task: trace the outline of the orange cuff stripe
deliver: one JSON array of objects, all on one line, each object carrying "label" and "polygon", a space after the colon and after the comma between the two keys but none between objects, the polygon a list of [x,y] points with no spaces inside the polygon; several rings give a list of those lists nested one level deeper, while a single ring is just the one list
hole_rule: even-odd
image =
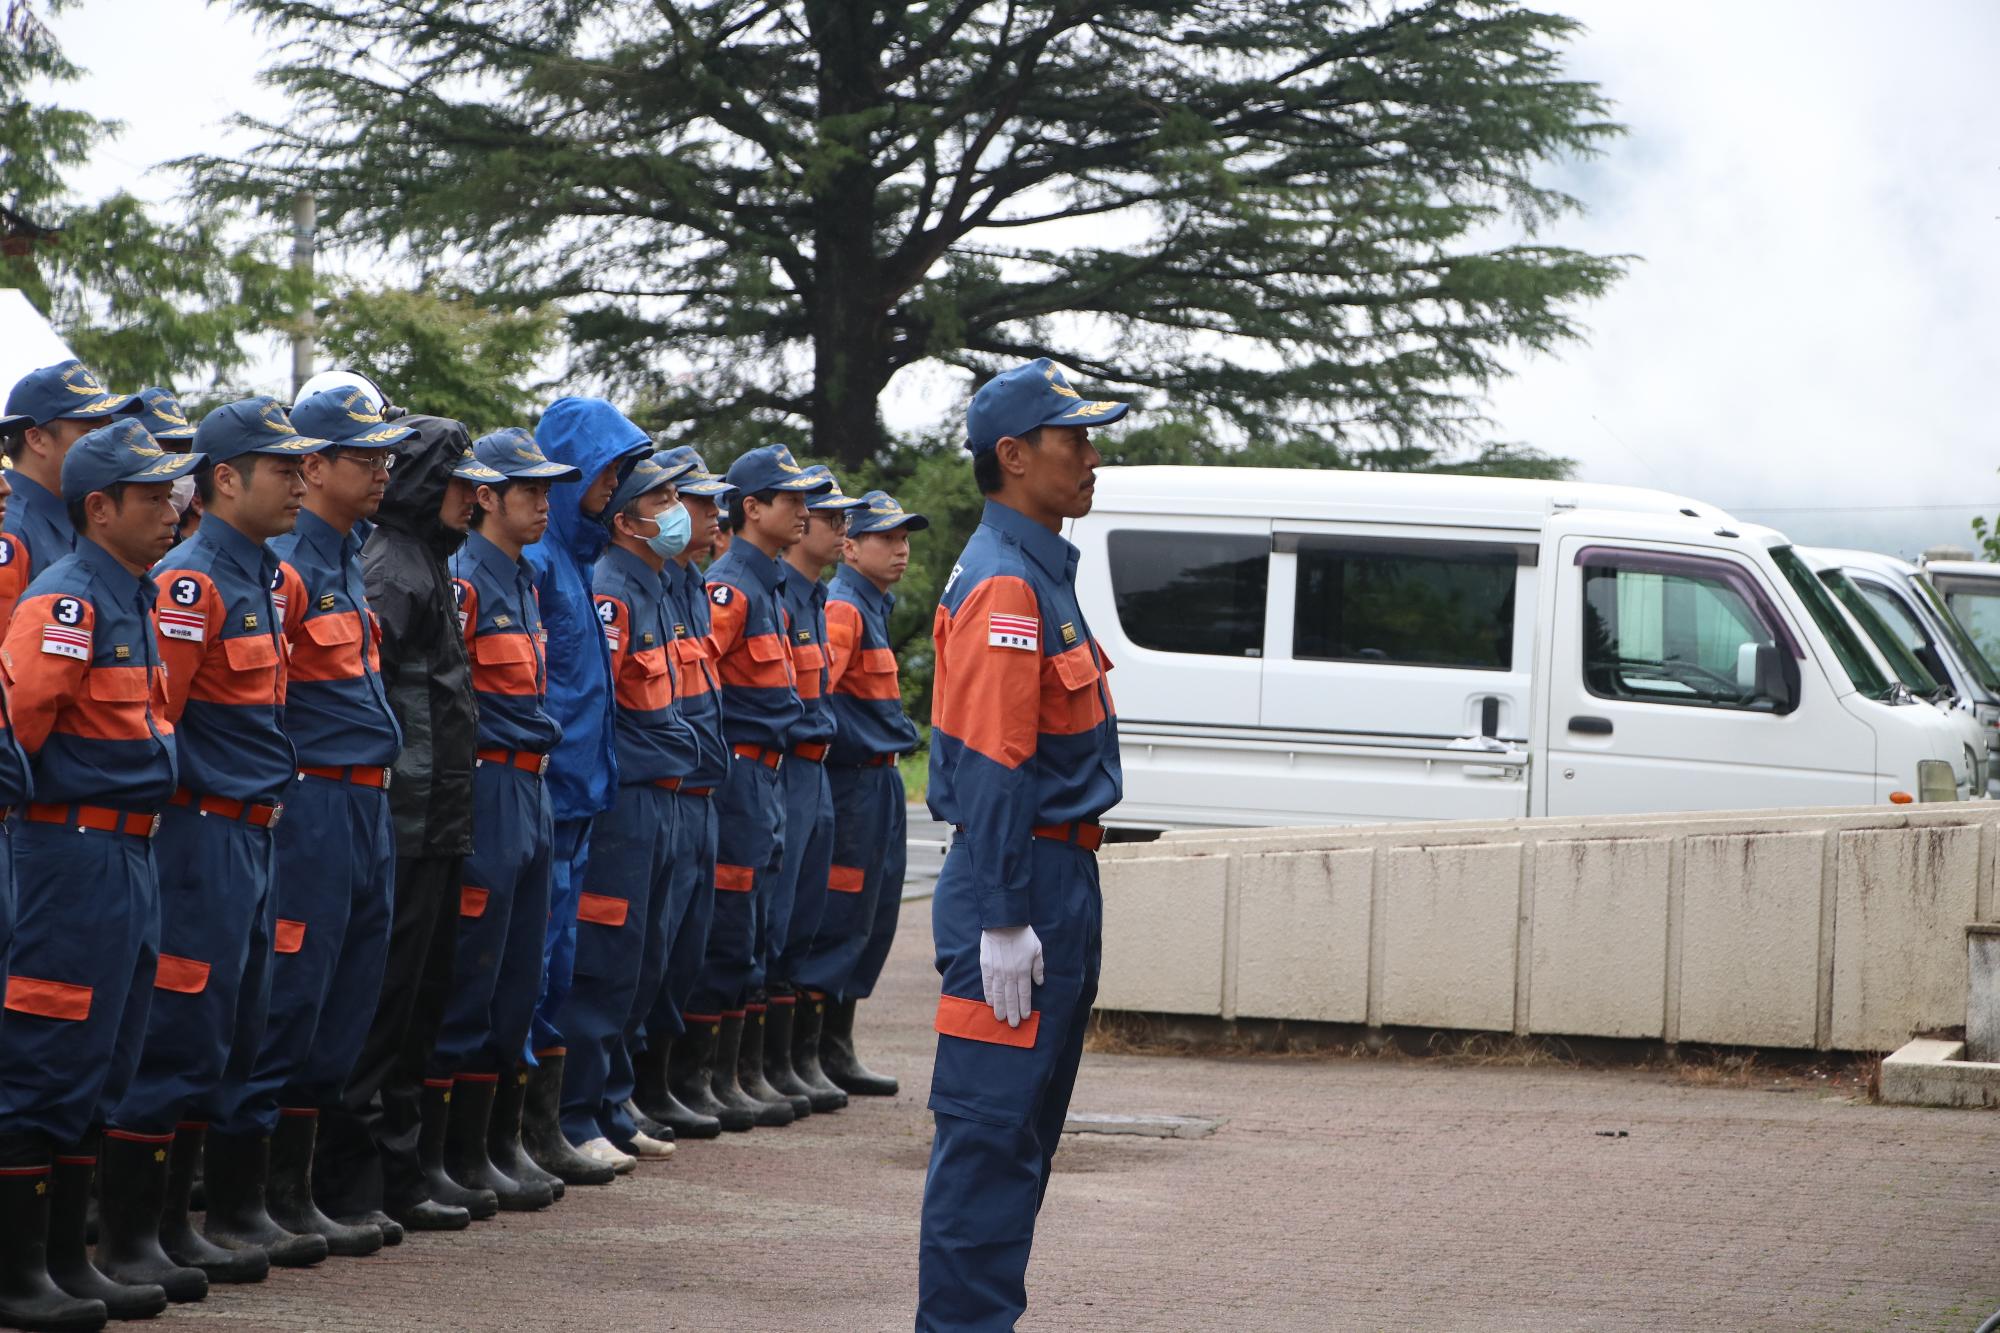
[{"label": "orange cuff stripe", "polygon": [[860,893],[864,887],[865,873],[862,867],[835,866],[831,867],[828,886],[831,891],[845,893]]},{"label": "orange cuff stripe", "polygon": [[93,990],[88,986],[31,978],[15,975],[7,980],[4,1004],[5,1010],[34,1016],[71,1021],[84,1021],[89,1015]]},{"label": "orange cuff stripe", "polygon": [[754,871],[752,867],[718,864],[716,868],[715,883],[718,891],[733,892],[750,892],[754,883]]},{"label": "orange cuff stripe", "polygon": [[197,994],[205,990],[210,975],[210,963],[162,953],[159,957],[155,981],[155,989],[184,994]]},{"label": "orange cuff stripe", "polygon": [[579,922],[614,927],[623,927],[628,919],[629,901],[611,896],[584,892],[579,895],[577,918]]},{"label": "orange cuff stripe", "polygon": [[459,915],[465,918],[478,918],[483,916],[487,906],[489,895],[489,890],[468,885],[461,888]]},{"label": "orange cuff stripe", "polygon": [[983,1002],[949,995],[941,995],[935,1023],[935,1030],[943,1035],[987,1043],[1026,1049],[1034,1046],[1039,1027],[1040,1011],[1034,1011],[1015,1028],[995,1017],[991,1006]]},{"label": "orange cuff stripe", "polygon": [[278,954],[295,954],[301,951],[307,927],[305,922],[282,919],[278,919],[274,935],[274,952]]}]

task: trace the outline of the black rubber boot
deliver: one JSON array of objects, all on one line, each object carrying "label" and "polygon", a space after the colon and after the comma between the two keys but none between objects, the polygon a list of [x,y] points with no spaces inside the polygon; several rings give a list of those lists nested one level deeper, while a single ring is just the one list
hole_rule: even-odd
[{"label": "black rubber boot", "polygon": [[450,1177],[469,1188],[491,1191],[503,1211],[537,1211],[553,1204],[553,1193],[546,1185],[518,1181],[501,1170],[487,1156],[490,1125],[497,1092],[497,1076],[460,1076],[455,1080],[449,1112],[445,1150],[445,1167]]},{"label": "black rubber boot", "polygon": [[721,1132],[743,1132],[754,1126],[754,1113],[746,1106],[734,1106],[720,1100],[715,1093],[715,1069],[720,1022],[698,1022],[690,1025],[688,1031],[673,1043],[667,1053],[668,1088],[672,1096],[696,1115],[714,1118]]},{"label": "black rubber boot", "polygon": [[514,1066],[500,1072],[488,1134],[488,1156],[495,1166],[506,1175],[524,1184],[540,1184],[548,1186],[553,1200],[561,1200],[567,1186],[559,1177],[542,1169],[524,1150],[521,1139],[524,1107],[530,1073],[524,1066]]},{"label": "black rubber boot", "polygon": [[[335,1220],[342,1226],[372,1226],[381,1233],[383,1248],[393,1247],[402,1243],[405,1237],[405,1227],[384,1212],[377,1209],[368,1212]],[[469,1225],[469,1215],[463,1219],[462,1225]]]},{"label": "black rubber boot", "polygon": [[269,1214],[266,1197],[270,1163],[271,1137],[257,1133],[233,1135],[210,1132],[207,1140],[204,1173],[208,1195],[203,1232],[209,1240],[227,1249],[261,1249],[275,1267],[307,1267],[325,1260],[329,1245],[323,1236],[295,1234],[279,1226]]},{"label": "black rubber boot", "polygon": [[268,1255],[261,1249],[229,1250],[209,1240],[192,1226],[189,1201],[194,1179],[204,1159],[205,1126],[189,1125],[177,1130],[169,1155],[166,1199],[160,1216],[160,1239],[162,1248],[177,1265],[201,1269],[210,1283],[250,1283],[265,1280],[271,1267]]},{"label": "black rubber boot", "polygon": [[317,1135],[318,1112],[310,1108],[282,1108],[279,1123],[271,1139],[267,1205],[273,1221],[280,1227],[297,1235],[315,1235],[325,1239],[330,1256],[359,1257],[375,1253],[386,1243],[381,1229],[371,1224],[343,1224],[325,1215],[314,1202],[311,1190],[311,1168]]},{"label": "black rubber boot", "polygon": [[666,1143],[673,1143],[677,1136],[672,1129],[647,1114],[637,1103],[636,1098],[627,1098],[619,1107],[631,1122],[638,1133]]},{"label": "black rubber boot", "polygon": [[102,1302],[108,1318],[123,1320],[149,1319],[165,1311],[169,1302],[165,1290],[156,1284],[126,1284],[110,1279],[92,1264],[86,1239],[88,1211],[97,1164],[97,1135],[93,1133],[81,1142],[56,1155],[51,1180],[46,1259],[50,1279],[72,1298]]},{"label": "black rubber boot", "polygon": [[757,1127],[780,1127],[790,1124],[794,1118],[789,1101],[774,1098],[768,1101],[756,1097],[745,1084],[748,1062],[746,1054],[750,1028],[744,1014],[725,1014],[721,1021],[714,1066],[713,1085],[716,1098],[733,1107],[747,1110]]},{"label": "black rubber boot", "polygon": [[445,1166],[444,1153],[454,1092],[453,1081],[446,1079],[426,1079],[423,1086],[419,1143],[419,1160],[429,1198],[436,1203],[465,1209],[472,1221],[489,1220],[498,1214],[498,1198],[489,1190],[472,1188],[452,1177]]},{"label": "black rubber boot", "polygon": [[173,1136],[141,1137],[107,1134],[101,1143],[99,1172],[100,1226],[95,1256],[96,1267],[110,1280],[128,1285],[158,1285],[172,1302],[199,1301],[208,1293],[208,1279],[201,1269],[176,1263],[162,1248],[159,1231],[168,1191],[169,1157]]},{"label": "black rubber boot", "polygon": [[51,1156],[44,1138],[37,1134],[0,1134],[0,1324],[25,1330],[94,1330],[102,1327],[108,1316],[103,1301],[79,1298],[67,1294],[50,1277],[48,1262],[51,1197]]},{"label": "black rubber boot", "polygon": [[861,1063],[852,1041],[857,999],[836,1002],[829,1001],[820,1046],[821,1066],[831,1081],[851,1095],[868,1096],[895,1096],[900,1086],[894,1077],[876,1074]]},{"label": "black rubber boot", "polygon": [[559,1123],[564,1056],[561,1049],[535,1053],[538,1063],[530,1075],[524,1107],[522,1141],[527,1154],[536,1164],[570,1185],[602,1186],[611,1184],[617,1174],[613,1167],[584,1157],[566,1138]]},{"label": "black rubber boot", "polygon": [[389,1204],[386,1213],[393,1225],[405,1232],[440,1231],[456,1231],[468,1229],[472,1220],[469,1211],[463,1207],[441,1204],[427,1197],[421,1197],[398,1204]]},{"label": "black rubber boot", "polygon": [[[738,1086],[754,1100],[767,1104],[785,1105],[791,1111],[793,1121],[801,1117],[799,1105],[768,1082],[765,1072],[765,1039],[768,1028],[767,1004],[761,998],[748,1006],[744,1023],[738,1071]],[[811,1114],[808,1104],[803,1114]]]},{"label": "black rubber boot", "polygon": [[699,1114],[679,1100],[672,1089],[669,1074],[671,1042],[655,1041],[649,1049],[634,1057],[636,1084],[634,1101],[648,1116],[671,1132],[675,1139],[710,1139],[718,1137],[723,1130],[719,1120],[713,1115]]},{"label": "black rubber boot", "polygon": [[848,1094],[829,1079],[821,1067],[819,1051],[826,1004],[825,998],[802,993],[796,1006],[792,1051],[794,1072],[806,1088],[814,1110],[827,1113],[848,1106]]},{"label": "black rubber boot", "polygon": [[797,1004],[787,995],[783,1004],[774,998],[767,1009],[762,1040],[763,1071],[765,1080],[771,1088],[790,1102],[797,1118],[804,1118],[814,1113],[809,1090],[792,1069],[791,1053]]}]

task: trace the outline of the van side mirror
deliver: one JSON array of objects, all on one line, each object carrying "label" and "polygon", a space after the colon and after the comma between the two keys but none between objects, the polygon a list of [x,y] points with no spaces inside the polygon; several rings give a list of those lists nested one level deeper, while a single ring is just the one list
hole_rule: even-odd
[{"label": "van side mirror", "polygon": [[1768,704],[1773,712],[1788,713],[1796,707],[1800,679],[1796,661],[1777,643],[1746,643],[1739,646],[1737,682],[1755,704]]}]

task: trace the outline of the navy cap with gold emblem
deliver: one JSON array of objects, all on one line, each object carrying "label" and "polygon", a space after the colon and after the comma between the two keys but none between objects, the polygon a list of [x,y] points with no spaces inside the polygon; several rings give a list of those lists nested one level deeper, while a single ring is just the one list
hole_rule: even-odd
[{"label": "navy cap with gold emblem", "polygon": [[76,359],[31,371],[13,385],[6,402],[7,416],[24,415],[32,419],[30,424],[44,427],[56,420],[69,419],[89,420],[142,412],[144,408],[137,396],[111,393],[88,367]]},{"label": "navy cap with gold emblem", "polygon": [[165,451],[136,419],[125,417],[81,436],[66,454],[61,469],[63,500],[72,503],[118,483],[168,483],[193,470],[203,459],[203,455]]},{"label": "navy cap with gold emblem", "polygon": [[826,481],[831,489],[808,500],[808,508],[815,511],[826,511],[839,512],[857,510],[866,503],[862,498],[846,495],[829,468],[821,464],[813,464],[806,467],[806,474]]},{"label": "navy cap with gold emblem", "polygon": [[288,413],[292,424],[302,435],[329,440],[339,447],[350,449],[373,449],[390,448],[417,434],[413,429],[391,424],[385,420],[378,400],[364,389],[352,386],[339,386],[302,397]]},{"label": "navy cap with gold emblem", "polygon": [[554,482],[576,481],[581,478],[580,468],[550,460],[541,449],[530,432],[520,427],[505,427],[486,435],[474,442],[474,451],[479,461],[509,480],[546,480]]},{"label": "navy cap with gold emblem", "polygon": [[137,395],[143,406],[143,413],[138,419],[152,437],[171,449],[175,447],[172,442],[192,441],[196,433],[196,427],[189,421],[181,404],[171,390],[161,387],[145,387]]},{"label": "navy cap with gold emblem", "polygon": [[862,497],[867,508],[850,513],[847,532],[850,537],[894,531],[899,528],[906,528],[912,532],[927,529],[931,524],[925,515],[904,510],[892,496],[882,490],[872,490]]},{"label": "navy cap with gold emblem", "polygon": [[1040,358],[995,376],[978,390],[967,409],[968,447],[975,455],[995,448],[1002,437],[1022,437],[1034,429],[1045,425],[1102,426],[1122,418],[1131,409],[1128,402],[1085,399],[1069,384],[1065,372],[1048,358]]},{"label": "navy cap with gold emblem", "polygon": [[746,494],[769,490],[821,494],[832,488],[831,477],[813,477],[796,462],[787,445],[776,444],[749,451],[741,456],[729,467],[727,481]]},{"label": "navy cap with gold emblem", "polygon": [[196,449],[214,463],[225,462],[248,453],[287,457],[302,457],[332,447],[334,441],[300,434],[277,399],[259,396],[227,404],[206,414],[195,435]]},{"label": "navy cap with gold emblem", "polygon": [[676,484],[680,493],[714,500],[733,492],[737,488],[718,475],[708,472],[702,459],[692,446],[683,445],[656,452],[652,460],[676,475]]}]

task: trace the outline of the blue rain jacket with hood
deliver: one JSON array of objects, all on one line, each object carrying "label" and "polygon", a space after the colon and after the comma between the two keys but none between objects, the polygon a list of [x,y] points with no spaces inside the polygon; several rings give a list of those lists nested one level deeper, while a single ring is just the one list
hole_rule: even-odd
[{"label": "blue rain jacket with hood", "polygon": [[607,464],[620,463],[620,477],[653,449],[649,437],[604,399],[563,397],[549,407],[534,435],[547,457],[581,469],[580,482],[551,488],[549,528],[541,540],[523,552],[536,572],[542,620],[548,637],[548,708],[564,733],[551,759],[546,777],[555,821],[587,819],[613,805],[617,784],[609,653],[592,598],[592,568],[609,541],[608,514],[585,515],[580,507],[584,493]]}]

